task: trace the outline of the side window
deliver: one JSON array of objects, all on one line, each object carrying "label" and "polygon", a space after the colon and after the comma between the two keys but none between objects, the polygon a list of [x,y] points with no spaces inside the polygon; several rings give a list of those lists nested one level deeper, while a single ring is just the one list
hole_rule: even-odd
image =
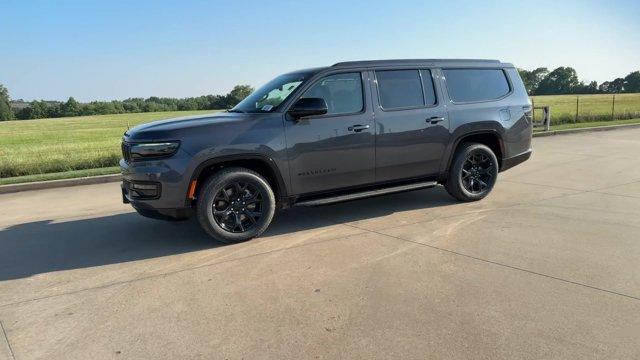
[{"label": "side window", "polygon": [[422,78],[423,86],[425,93],[425,100],[427,106],[434,106],[437,102],[433,80],[431,70],[421,70],[421,74]]},{"label": "side window", "polygon": [[393,109],[424,106],[424,100],[421,82],[418,70],[388,70],[383,71],[376,71],[376,76],[378,87],[380,100],[382,108],[388,110]]},{"label": "side window", "polygon": [[327,104],[328,110],[327,114],[330,115],[356,113],[362,111],[364,103],[363,100],[362,81],[360,73],[344,73],[327,76],[316,83],[303,94],[300,98],[323,98]]},{"label": "side window", "polygon": [[502,97],[506,95],[510,92],[510,87],[503,70],[499,69],[443,69],[448,91],[452,101],[457,102],[466,102],[494,100]]}]

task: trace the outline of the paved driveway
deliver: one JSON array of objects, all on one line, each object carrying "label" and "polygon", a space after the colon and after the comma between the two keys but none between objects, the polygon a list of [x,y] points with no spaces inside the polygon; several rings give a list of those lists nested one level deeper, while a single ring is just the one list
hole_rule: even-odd
[{"label": "paved driveway", "polygon": [[281,212],[265,236],[243,244],[221,246],[206,238],[194,222],[172,223],[143,219],[121,202],[117,183],[0,195],[0,359],[204,358],[345,359],[434,358],[640,358],[640,129],[534,139],[534,155],[530,161],[502,174],[492,195],[478,203],[455,203],[442,188],[363,200],[330,206]]}]

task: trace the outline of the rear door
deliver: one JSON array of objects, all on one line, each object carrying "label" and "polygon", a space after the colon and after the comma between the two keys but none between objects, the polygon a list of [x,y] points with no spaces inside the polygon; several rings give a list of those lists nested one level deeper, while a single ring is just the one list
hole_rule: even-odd
[{"label": "rear door", "polygon": [[434,77],[438,75],[434,69],[410,69],[378,70],[371,72],[375,80],[373,87],[376,128],[376,182],[380,182],[437,175],[442,156],[449,139],[447,112],[439,90],[435,85]]},{"label": "rear door", "polygon": [[367,72],[355,71],[345,71],[324,75],[302,90],[302,95],[298,98],[324,98],[328,107],[328,114],[308,117],[293,121],[288,119],[285,124],[291,183],[294,194],[307,194],[372,183],[375,181],[374,131],[369,81]]}]

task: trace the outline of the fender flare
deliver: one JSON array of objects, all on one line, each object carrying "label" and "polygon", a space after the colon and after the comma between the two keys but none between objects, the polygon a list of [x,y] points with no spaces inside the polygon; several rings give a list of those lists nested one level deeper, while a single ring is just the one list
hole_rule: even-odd
[{"label": "fender flare", "polygon": [[[202,161],[194,170],[189,181],[189,185],[200,176],[205,169],[219,164],[233,161],[248,160],[259,161],[267,165],[275,176],[276,186],[275,190],[281,200],[288,196],[288,191],[280,170],[273,159],[262,154],[254,153],[250,154],[238,154],[218,156]],[[191,201],[186,193],[186,204],[189,205]]]},{"label": "fender flare", "polygon": [[[443,164],[441,171],[442,176],[443,180],[448,175],[448,171],[451,165],[456,150],[463,139],[470,136],[487,134],[495,136],[498,140],[499,145],[501,153],[504,154],[505,152],[504,140],[501,134],[498,130],[491,128],[482,129],[474,130],[462,133],[456,136],[454,141],[451,143],[451,147],[447,150],[448,152],[445,158],[446,160]],[[498,161],[500,162],[503,160],[499,157]]]}]

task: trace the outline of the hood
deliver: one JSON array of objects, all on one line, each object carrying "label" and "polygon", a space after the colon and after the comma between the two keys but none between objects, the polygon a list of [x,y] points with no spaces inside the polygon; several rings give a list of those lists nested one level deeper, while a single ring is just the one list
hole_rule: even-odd
[{"label": "hood", "polygon": [[187,131],[191,131],[195,128],[209,127],[218,124],[239,121],[247,118],[249,114],[222,112],[202,115],[182,117],[155,121],[135,126],[124,133],[124,137],[126,141],[143,141],[166,140],[172,139],[179,140],[182,134]]}]

